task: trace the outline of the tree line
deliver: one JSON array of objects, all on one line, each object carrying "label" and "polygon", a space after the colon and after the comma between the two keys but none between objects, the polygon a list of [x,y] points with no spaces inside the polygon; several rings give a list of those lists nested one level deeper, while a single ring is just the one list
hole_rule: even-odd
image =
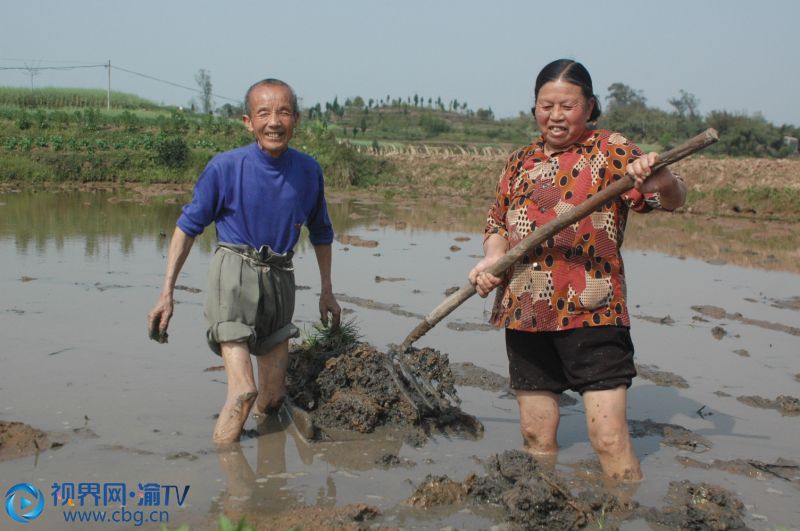
[{"label": "tree line", "polygon": [[643,92],[622,83],[613,83],[608,88],[603,114],[597,123],[601,127],[618,131],[641,143],[657,144],[666,149],[710,127],[716,128],[720,135],[720,141],[707,151],[714,153],[736,156],[781,157],[797,154],[797,139],[800,135],[800,128],[788,125],[775,126],[759,114],[751,115],[720,110],[713,110],[703,117],[699,111],[699,101],[696,96],[684,90],[680,90],[677,96],[668,100],[671,110],[667,111],[649,106]]}]

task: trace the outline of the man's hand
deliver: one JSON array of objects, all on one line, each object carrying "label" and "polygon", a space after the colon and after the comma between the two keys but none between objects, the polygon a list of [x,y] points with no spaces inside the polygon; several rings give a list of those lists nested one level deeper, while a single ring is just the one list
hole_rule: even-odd
[{"label": "man's hand", "polygon": [[320,316],[322,324],[327,327],[329,323],[329,313],[331,316],[330,325],[333,330],[337,329],[339,327],[341,314],[341,309],[332,292],[323,291],[320,296],[319,304]]},{"label": "man's hand", "polygon": [[148,323],[148,335],[151,339],[161,343],[167,343],[168,339],[167,329],[173,313],[174,305],[173,299],[162,297],[156,305],[150,312],[147,317]]}]

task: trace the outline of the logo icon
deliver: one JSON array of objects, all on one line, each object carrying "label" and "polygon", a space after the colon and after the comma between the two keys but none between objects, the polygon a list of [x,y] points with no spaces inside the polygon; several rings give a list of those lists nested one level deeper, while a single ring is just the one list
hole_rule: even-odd
[{"label": "logo icon", "polygon": [[[6,502],[5,506],[7,514],[14,520],[21,523],[26,523],[37,518],[42,512],[44,505],[44,495],[40,490],[31,484],[27,483],[20,483],[10,488],[6,495]],[[18,513],[16,501],[18,497],[19,501],[19,511]]]}]

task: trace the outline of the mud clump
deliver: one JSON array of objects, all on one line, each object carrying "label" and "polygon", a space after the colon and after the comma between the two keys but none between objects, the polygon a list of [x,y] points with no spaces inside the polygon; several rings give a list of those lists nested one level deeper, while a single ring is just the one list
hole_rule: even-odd
[{"label": "mud clump", "polygon": [[662,437],[661,445],[662,444],[697,453],[704,452],[712,447],[712,443],[704,437],[696,434],[681,426],[672,424],[654,422],[650,418],[643,421],[635,420],[629,420],[628,423],[631,437],[636,438],[654,435]]},{"label": "mud clump", "polygon": [[766,409],[775,409],[785,416],[796,416],[800,415],[800,399],[787,395],[779,395],[776,399],[772,400],[755,395],[756,396],[738,396],[737,400],[749,406]]},{"label": "mud clump", "polygon": [[653,365],[638,364],[636,365],[637,375],[654,383],[659,386],[663,386],[679,388],[689,388],[688,382],[682,377],[671,372],[659,370],[658,367]]},{"label": "mud clump", "polygon": [[[332,350],[321,344],[301,346],[292,350],[287,373],[288,396],[295,405],[307,412],[316,430],[311,430],[315,439],[326,439],[338,429],[365,434],[384,426],[404,430],[419,438],[419,426],[482,431],[480,423],[454,406],[433,411],[422,408],[414,398],[413,386],[399,372],[390,356],[363,342],[358,342],[340,350]],[[415,374],[409,376],[427,381],[443,401],[456,396],[453,378],[447,356],[433,349],[425,348],[398,355]],[[427,441],[426,430],[421,434]]]},{"label": "mud clump", "polygon": [[425,508],[442,505],[449,505],[459,503],[465,499],[467,492],[466,487],[461,483],[452,480],[446,476],[434,476],[428,475],[410,498],[405,503],[411,506]]},{"label": "mud clump", "polygon": [[359,236],[355,235],[348,235],[339,235],[335,238],[338,242],[344,245],[351,245],[357,247],[362,247],[373,248],[378,246],[378,242],[375,240],[367,240],[363,239]]},{"label": "mud clump", "polygon": [[489,391],[498,392],[509,391],[509,379],[506,377],[478,366],[470,362],[452,363],[451,368],[457,385],[474,387]]},{"label": "mud clump", "polygon": [[486,475],[471,475],[460,483],[445,476],[428,476],[407,501],[408,505],[427,508],[438,505],[469,504],[476,507],[500,506],[507,524],[513,529],[574,529],[588,526],[595,522],[617,522],[631,514],[635,505],[621,502],[615,496],[596,490],[573,495],[564,482],[553,473],[542,469],[536,459],[528,454],[517,450],[511,450],[491,457],[485,464]]},{"label": "mud clump", "polygon": [[685,456],[679,456],[675,459],[686,467],[706,470],[713,469],[720,470],[734,474],[741,475],[761,480],[765,480],[771,477],[776,477],[800,486],[800,467],[796,462],[782,458],[777,459],[775,463],[767,463],[762,461],[741,459],[727,460],[714,460],[708,464]]},{"label": "mud clump", "polygon": [[[0,461],[10,460],[35,454],[51,447],[51,443],[46,433],[21,422],[14,422],[0,421]],[[58,446],[63,445],[59,442]]]},{"label": "mud clump", "polygon": [[697,484],[685,481],[671,482],[667,496],[667,506],[661,510],[651,509],[644,512],[644,517],[649,524],[674,529],[747,529],[742,517],[744,507],[741,501],[732,493],[721,487],[704,483]]}]

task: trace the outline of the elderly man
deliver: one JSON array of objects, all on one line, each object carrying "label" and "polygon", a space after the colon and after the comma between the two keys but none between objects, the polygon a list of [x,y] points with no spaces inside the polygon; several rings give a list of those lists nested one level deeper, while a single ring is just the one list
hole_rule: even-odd
[{"label": "elderly man", "polygon": [[[295,289],[292,256],[302,225],[308,226],[321,277],[320,314],[323,325],[339,326],[341,310],[332,292],[331,269],[333,232],[326,206],[321,168],[314,158],[288,147],[300,117],[295,93],[287,83],[274,79],[264,79],[250,87],[245,97],[244,126],[256,137],[253,144],[217,155],[209,163],[196,183],[192,201],[184,207],[170,242],[164,283],[158,302],[148,315],[148,329],[152,338],[164,338],[174,308],[173,293],[178,275],[190,251],[195,237],[214,221],[219,243],[209,269],[209,286],[205,310],[208,325],[207,338],[210,348],[223,358],[228,383],[227,398],[214,428],[213,441],[222,444],[236,441],[252,408],[255,415],[262,415],[279,407],[286,393],[285,381],[289,339],[300,333],[291,321],[294,309]],[[255,382],[250,354],[255,355],[258,370],[258,387]]]}]

